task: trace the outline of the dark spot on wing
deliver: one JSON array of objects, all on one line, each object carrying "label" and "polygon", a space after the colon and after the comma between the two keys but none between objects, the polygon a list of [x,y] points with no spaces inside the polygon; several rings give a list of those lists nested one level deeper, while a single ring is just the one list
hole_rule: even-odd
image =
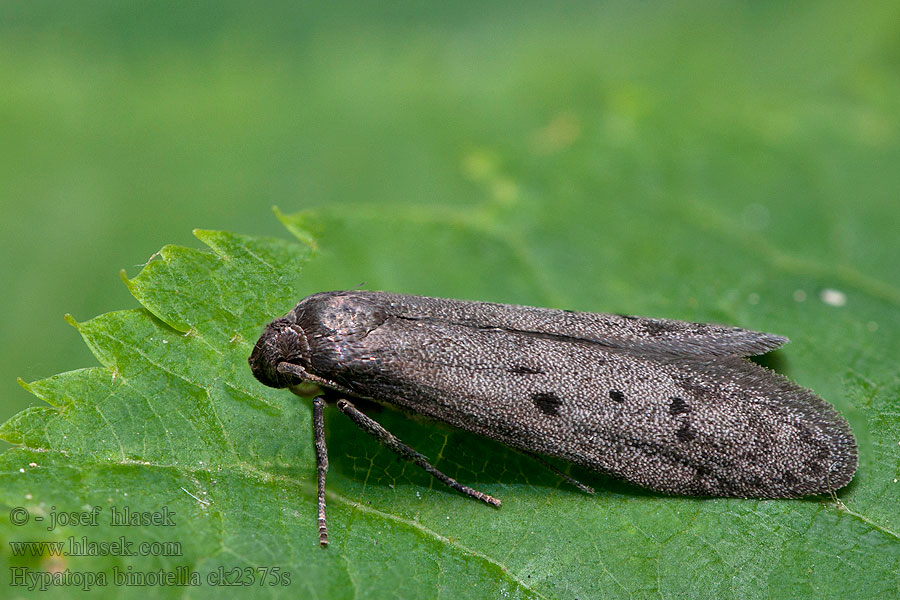
[{"label": "dark spot on wing", "polygon": [[611,389],[609,392],[609,396],[612,400],[620,403],[625,401],[625,396],[623,392],[619,390],[615,390]]},{"label": "dark spot on wing", "polygon": [[515,365],[507,369],[509,373],[518,375],[533,374],[539,374],[543,373],[542,369],[529,367],[524,365]]},{"label": "dark spot on wing", "polygon": [[689,425],[685,422],[676,432],[676,436],[679,441],[685,442],[693,440],[696,436],[696,432],[691,429]]},{"label": "dark spot on wing", "polygon": [[679,397],[671,397],[670,399],[669,414],[673,416],[681,414],[687,413],[691,410],[685,400]]},{"label": "dark spot on wing", "polygon": [[797,477],[791,472],[787,471],[783,474],[782,479],[783,483],[787,486],[791,486],[795,485],[798,481]]},{"label": "dark spot on wing", "polygon": [[540,392],[532,394],[531,398],[537,408],[547,415],[551,415],[555,416],[559,414],[559,408],[562,404],[562,400],[553,393],[545,392]]}]

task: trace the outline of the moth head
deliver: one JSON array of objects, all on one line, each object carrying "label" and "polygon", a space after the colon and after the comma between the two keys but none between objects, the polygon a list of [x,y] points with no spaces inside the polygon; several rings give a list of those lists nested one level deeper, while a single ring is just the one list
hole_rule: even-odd
[{"label": "moth head", "polygon": [[298,383],[298,376],[294,373],[290,373],[278,367],[284,362],[304,370],[308,367],[309,346],[305,335],[301,327],[288,318],[280,318],[269,323],[257,342],[248,360],[252,371],[257,380],[269,387],[282,388]]}]

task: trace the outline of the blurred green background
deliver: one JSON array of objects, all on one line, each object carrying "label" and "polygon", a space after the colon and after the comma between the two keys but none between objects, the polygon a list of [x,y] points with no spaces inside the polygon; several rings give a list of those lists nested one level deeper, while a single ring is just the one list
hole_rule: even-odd
[{"label": "blurred green background", "polygon": [[[824,266],[896,306],[899,264],[895,239],[898,230],[900,47],[898,3],[781,2],[652,4],[636,3],[360,3],[51,2],[31,1],[0,4],[0,181],[2,268],[0,375],[0,421],[38,400],[16,386],[16,376],[29,380],[96,363],[76,332],[62,320],[67,311],[80,320],[111,310],[137,306],[116,274],[123,267],[131,275],[165,243],[198,245],[189,232],[196,227],[285,236],[269,208],[275,203],[287,212],[327,205],[401,203],[486,206],[559,204],[559,220],[602,237],[615,230],[629,242],[620,251],[641,255],[641,237],[665,235],[665,211],[677,218],[717,205],[723,234],[751,246],[757,236],[806,259],[808,271]],[[643,201],[654,204],[654,228],[642,229],[638,212],[619,209]],[[588,221],[565,211],[568,201],[595,201]],[[804,214],[817,215],[803,239],[791,236]],[[763,245],[760,254],[795,267],[789,259]],[[627,306],[580,306],[584,308],[629,310]],[[421,279],[440,279],[438,265]],[[715,214],[701,220],[718,228]]]}]

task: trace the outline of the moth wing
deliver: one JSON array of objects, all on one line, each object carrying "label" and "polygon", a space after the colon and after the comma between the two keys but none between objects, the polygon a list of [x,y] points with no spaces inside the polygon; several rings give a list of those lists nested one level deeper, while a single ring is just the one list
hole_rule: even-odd
[{"label": "moth wing", "polygon": [[787,338],[777,335],[721,325],[600,313],[577,312],[553,309],[484,302],[475,302],[376,292],[342,292],[343,293],[371,297],[388,304],[390,313],[397,318],[413,320],[428,320],[453,323],[472,328],[495,328],[537,337],[569,338],[613,349],[621,349],[653,356],[753,356],[773,350],[787,342]]},{"label": "moth wing", "polygon": [[[594,394],[590,409],[572,414],[572,440],[581,440],[585,456],[575,461],[604,470],[643,486],[667,493],[707,496],[767,497],[799,497],[838,489],[850,482],[857,466],[857,444],[847,421],[829,404],[814,393],[769,370],[741,358],[721,357],[712,359],[664,361],[638,366],[636,377],[626,381],[624,397],[617,407],[610,407],[601,394]],[[642,379],[641,372],[655,373]]]},{"label": "moth wing", "polygon": [[625,350],[502,329],[402,319],[390,319],[356,343],[342,347],[342,382],[360,396],[385,401],[516,447],[566,459],[661,492],[693,495],[755,497],[797,497],[837,489],[848,482],[856,469],[856,443],[845,419],[815,394],[768,370],[735,356],[675,358],[635,354]]}]

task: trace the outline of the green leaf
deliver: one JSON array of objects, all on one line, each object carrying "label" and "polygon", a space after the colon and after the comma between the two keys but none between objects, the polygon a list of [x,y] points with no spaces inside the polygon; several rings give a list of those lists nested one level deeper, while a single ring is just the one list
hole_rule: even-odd
[{"label": "green leaf", "polygon": [[[854,596],[862,587],[881,598],[896,590],[900,541],[895,527],[897,414],[886,410],[898,392],[886,355],[869,343],[873,321],[891,330],[892,288],[798,260],[766,261],[765,239],[733,239],[726,216],[690,206],[680,217],[692,221],[693,247],[682,262],[666,257],[667,234],[646,241],[646,252],[665,264],[623,272],[604,269],[597,258],[628,239],[613,228],[593,250],[590,239],[549,237],[553,215],[564,209],[541,206],[521,197],[505,205],[490,201],[462,208],[403,206],[390,218],[372,206],[280,217],[303,244],[210,231],[194,232],[210,251],[167,246],[127,285],[144,308],[111,313],[75,325],[102,365],[23,385],[49,405],[19,414],[1,427],[0,436],[19,446],[2,455],[3,542],[76,540],[180,543],[180,556],[12,556],[11,545],[2,547],[6,568],[104,573],[107,593],[117,592],[116,573],[197,572],[203,593],[215,593],[207,578],[269,567],[267,585],[252,587],[254,596],[317,597],[719,597],[724,598]],[[729,322],[793,335],[795,343],[776,355],[787,373],[817,390],[850,416],[861,442],[861,467],[855,481],[836,498],[772,501],[663,497],[575,468],[571,473],[599,490],[591,497],[571,488],[530,459],[482,438],[386,410],[372,414],[387,428],[431,458],[450,475],[504,500],[497,510],[445,489],[416,467],[400,461],[331,409],[325,418],[331,460],[328,500],[331,547],[316,546],[315,473],[309,403],[283,390],[266,389],[254,380],[245,361],[265,322],[287,311],[307,292],[352,286],[366,278],[369,288]],[[722,243],[763,247],[744,260],[708,261],[710,271],[687,286],[684,272]],[[174,526],[112,527],[111,509],[173,512]],[[88,511],[98,506],[98,524],[46,529],[51,512]],[[810,298],[796,302],[798,286],[812,296],[825,285],[841,285],[850,299],[845,309]],[[614,294],[656,273],[656,287],[618,302]],[[140,593],[163,597],[193,594],[186,587],[146,585]],[[749,282],[742,291],[717,288],[729,266]],[[22,526],[11,522],[14,507],[23,507],[33,519]],[[311,230],[318,231],[321,252],[310,261]],[[508,224],[523,212],[533,215],[515,231]],[[70,587],[57,586],[49,593],[67,597]],[[748,301],[748,289],[767,301]]]}]

